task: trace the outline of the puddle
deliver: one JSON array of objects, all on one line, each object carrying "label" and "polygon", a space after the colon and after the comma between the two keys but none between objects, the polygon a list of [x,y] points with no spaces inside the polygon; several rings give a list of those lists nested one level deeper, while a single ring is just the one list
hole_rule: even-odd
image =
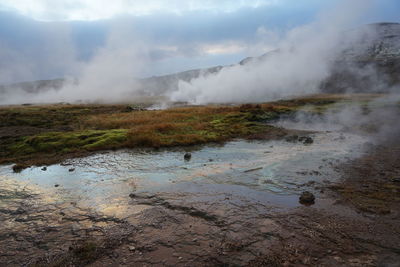
[{"label": "puddle", "polygon": [[[245,256],[250,260],[281,240],[295,239],[292,231],[288,232],[282,224],[299,232],[310,231],[300,223],[292,223],[299,215],[303,221],[306,213],[296,215],[300,193],[307,190],[315,194],[317,200],[311,214],[319,214],[319,210],[332,210],[333,202],[317,188],[340,178],[334,167],[342,162],[360,156],[367,139],[357,135],[334,132],[319,132],[310,135],[314,143],[306,145],[301,142],[275,141],[250,141],[238,140],[229,142],[222,146],[206,146],[192,152],[191,161],[184,161],[184,150],[145,151],[133,150],[110,151],[49,166],[45,170],[40,167],[28,168],[19,173],[13,173],[11,165],[0,166],[0,216],[2,223],[0,230],[0,247],[7,248],[0,252],[3,256],[4,266],[17,265],[30,265],[36,261],[57,262],[59,254],[71,260],[71,246],[95,239],[97,244],[115,244],[104,252],[109,256],[97,260],[104,266],[116,264],[116,260],[127,261],[118,263],[129,266],[150,265],[178,265],[193,266],[192,258],[199,262],[209,263],[210,256],[217,258],[226,253],[227,260],[239,266]],[[335,208],[334,216],[346,214],[353,215],[344,208]],[[290,219],[280,216],[288,211],[292,212]],[[310,223],[314,221],[314,215],[308,215]],[[317,218],[325,219],[327,212]],[[306,239],[303,243],[311,243]]]},{"label": "puddle", "polygon": [[10,165],[0,167],[0,175],[50,190],[58,197],[58,201],[75,202],[81,205],[109,215],[123,216],[123,211],[134,214],[133,207],[129,207],[129,194],[164,194],[189,201],[206,202],[221,201],[220,197],[245,201],[265,203],[279,207],[297,207],[298,196],[307,183],[324,183],[337,179],[338,175],[332,166],[340,161],[359,156],[362,150],[362,146],[367,140],[361,136],[334,132],[323,132],[311,135],[314,141],[312,145],[305,145],[299,142],[295,143],[284,141],[260,141],[250,142],[241,140],[230,142],[222,146],[207,146],[193,153],[190,161],[184,160],[182,151],[172,151],[150,152],[126,150],[101,153],[84,158],[68,160],[60,164],[48,166],[46,172],[39,167],[28,168],[20,173],[13,173]]}]

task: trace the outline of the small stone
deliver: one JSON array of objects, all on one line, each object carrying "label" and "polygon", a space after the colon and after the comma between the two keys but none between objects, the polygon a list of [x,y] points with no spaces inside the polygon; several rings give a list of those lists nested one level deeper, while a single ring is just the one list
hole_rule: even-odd
[{"label": "small stone", "polygon": [[15,173],[19,173],[20,172],[25,168],[24,166],[19,164],[14,164],[12,168]]},{"label": "small stone", "polygon": [[311,193],[307,191],[306,191],[302,193],[299,199],[299,202],[302,204],[309,205],[314,204],[315,198],[315,196]]},{"label": "small stone", "polygon": [[184,258],[182,257],[177,258],[180,260],[181,260]]},{"label": "small stone", "polygon": [[130,194],[129,195],[130,198],[135,198],[137,196],[133,193],[132,193]]},{"label": "small stone", "polygon": [[67,171],[71,172],[75,171],[75,168],[71,168]]},{"label": "small stone", "polygon": [[42,171],[46,171],[47,169],[47,167],[45,166],[41,168]]},{"label": "small stone", "polygon": [[59,187],[59,184],[55,184],[54,187]]},{"label": "small stone", "polygon": [[400,183],[400,177],[395,177],[397,178],[392,178],[391,181],[393,182]]},{"label": "small stone", "polygon": [[308,144],[312,144],[314,142],[312,138],[308,136],[304,136],[304,137],[299,138],[299,141],[306,145]]},{"label": "small stone", "polygon": [[191,153],[188,152],[184,154],[184,160],[186,161],[190,161],[191,157],[192,157]]},{"label": "small stone", "polygon": [[129,246],[129,250],[131,251],[135,251],[136,248],[133,246]]},{"label": "small stone", "polygon": [[214,160],[210,158],[209,161],[209,162],[213,162]]}]

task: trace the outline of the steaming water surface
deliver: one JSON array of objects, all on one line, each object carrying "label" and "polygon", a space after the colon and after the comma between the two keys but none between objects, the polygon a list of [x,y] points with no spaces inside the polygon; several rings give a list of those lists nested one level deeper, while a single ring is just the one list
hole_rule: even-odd
[{"label": "steaming water surface", "polygon": [[215,201],[221,197],[231,196],[236,199],[259,202],[284,207],[292,207],[297,206],[298,195],[311,181],[312,185],[327,183],[339,177],[333,166],[344,160],[360,155],[366,139],[360,136],[335,132],[323,132],[313,134],[314,143],[310,145],[280,141],[261,141],[251,142],[240,140],[230,142],[222,146],[207,146],[192,152],[192,159],[184,162],[183,151],[155,151],[151,152],[126,150],[101,153],[84,158],[68,160],[60,164],[48,166],[46,172],[39,167],[28,168],[20,173],[13,173],[10,165],[0,167],[0,176],[16,182],[37,186],[49,194],[55,194],[59,202],[72,202],[108,214],[115,215],[123,213],[129,208],[129,193],[142,194],[167,195],[173,198],[181,198],[190,201]]}]

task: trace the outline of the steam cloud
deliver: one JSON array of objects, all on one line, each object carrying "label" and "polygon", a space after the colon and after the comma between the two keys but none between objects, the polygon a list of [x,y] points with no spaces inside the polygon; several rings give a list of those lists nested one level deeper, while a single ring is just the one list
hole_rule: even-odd
[{"label": "steam cloud", "polygon": [[137,88],[137,83],[135,76],[140,70],[140,68],[146,60],[145,55],[145,48],[137,41],[131,37],[131,29],[125,27],[121,24],[117,24],[111,31],[105,46],[99,49],[94,57],[87,63],[82,65],[77,81],[67,82],[60,91],[52,91],[53,96],[47,95],[47,99],[53,100],[60,99],[63,101],[78,101],[115,102],[130,98],[135,94],[135,88]]},{"label": "steam cloud", "polygon": [[[50,85],[46,90],[27,92],[21,88],[12,88],[15,90],[6,92],[6,99],[2,99],[0,94],[0,104],[33,103],[76,102],[109,102],[125,101],[128,99],[132,99],[138,86],[135,77],[140,71],[143,66],[147,64],[147,51],[145,45],[136,39],[132,29],[123,19],[116,22],[110,29],[105,45],[97,50],[92,58],[88,61],[82,61],[77,59],[69,34],[65,31],[64,34],[57,33],[57,43],[52,40],[48,40],[56,51],[47,51],[43,56],[47,62],[58,62],[59,65],[50,64],[50,68],[62,68],[69,74],[64,77],[61,88],[55,88]],[[9,71],[4,73],[1,81],[6,82],[14,76],[22,77],[27,80],[34,80],[35,72],[41,66],[33,65],[29,58],[25,59],[16,52],[8,48],[8,50],[4,49],[0,49],[10,57],[12,57],[14,64],[8,67]]]},{"label": "steam cloud", "polygon": [[310,113],[307,107],[296,113],[295,116],[283,117],[278,120],[274,125],[285,128],[312,131],[325,131],[348,132],[363,135],[372,143],[379,144],[383,143],[398,142],[398,138],[400,133],[400,126],[397,122],[400,114],[400,110],[399,106],[400,100],[400,94],[393,94],[389,95],[383,95],[367,102],[363,101],[343,104],[339,103],[334,105],[322,114]]},{"label": "steam cloud", "polygon": [[320,83],[330,75],[332,62],[342,50],[348,40],[343,40],[343,31],[349,28],[355,20],[367,10],[371,1],[358,1],[344,1],[335,8],[333,12],[320,14],[316,22],[291,30],[277,45],[277,50],[268,54],[266,60],[257,61],[244,65],[237,65],[226,68],[216,74],[210,74],[188,82],[180,81],[178,90],[170,94],[171,101],[186,101],[194,104],[238,102],[258,102],[290,96],[294,96],[318,92]]},{"label": "steam cloud", "polygon": [[[332,62],[351,40],[343,38],[343,32],[352,27],[357,19],[367,11],[373,0],[343,1],[330,11],[321,13],[313,23],[292,29],[282,38],[277,41],[278,34],[270,34],[272,43],[263,43],[264,46],[277,48],[266,55],[264,60],[254,60],[246,64],[227,67],[214,74],[204,74],[189,82],[179,81],[177,90],[165,92],[171,101],[184,101],[195,104],[238,102],[256,102],[269,101],[285,97],[315,93],[319,91],[319,86],[332,72]],[[140,83],[135,79],[144,67],[149,67],[148,52],[149,45],[140,40],[127,25],[131,25],[122,19],[113,25],[104,46],[96,51],[95,55],[88,61],[78,60],[67,28],[60,30],[60,26],[54,29],[49,41],[55,44],[53,50],[43,52],[43,64],[54,69],[66,69],[65,81],[61,88],[29,93],[23,90],[16,90],[2,94],[0,89],[0,104],[61,102],[103,102],[132,101],[143,93]],[[0,82],[5,83],[15,76],[22,77],[26,80],[33,80],[42,66],[33,64],[31,60],[7,47],[0,47],[0,59],[12,58],[3,62],[14,62],[14,64],[1,67]],[[364,76],[373,77],[374,70],[370,69]],[[259,49],[260,44],[254,44],[255,50]],[[264,28],[258,32],[265,32]],[[154,95],[151,91],[147,94]]]}]

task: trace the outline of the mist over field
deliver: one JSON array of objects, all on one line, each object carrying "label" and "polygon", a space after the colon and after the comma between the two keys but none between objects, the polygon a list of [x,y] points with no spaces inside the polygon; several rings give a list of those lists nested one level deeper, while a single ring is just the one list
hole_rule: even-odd
[{"label": "mist over field", "polygon": [[[143,21],[126,16],[117,17],[107,22],[106,26],[92,22],[86,26],[96,30],[95,35],[87,37],[98,41],[83,40],[82,33],[77,34],[76,25],[65,22],[35,22],[40,30],[40,39],[34,49],[9,45],[6,38],[1,44],[0,57],[3,63],[0,67],[0,82],[4,85],[0,90],[0,104],[67,102],[119,102],[140,101],[149,96],[164,99],[168,101],[182,101],[194,104],[241,102],[262,102],[292,96],[316,93],[320,92],[322,84],[335,73],[334,64],[352,44],[359,45],[366,34],[370,40],[376,39],[376,29],[362,26],[366,17],[375,12],[377,2],[372,0],[365,1],[356,0],[352,1],[334,1],[326,5],[315,5],[318,11],[310,21],[299,20],[296,25],[255,26],[247,42],[237,35],[244,29],[238,28],[222,38],[213,37],[211,32],[204,36],[205,42],[187,34],[185,26],[179,26],[184,34],[176,30],[172,31],[172,35],[161,40],[142,30]],[[377,74],[373,65],[364,68],[348,65],[348,71],[354,73],[363,73],[357,76],[376,77],[373,88],[386,88],[392,86],[381,75]],[[173,73],[173,69],[185,70],[188,61],[195,68],[197,61],[204,66],[211,67],[215,64],[216,69],[203,68],[193,71],[143,79],[150,73],[158,73],[163,67],[166,74]],[[63,78],[58,82],[44,82],[37,84],[18,84],[17,81],[32,82],[36,80],[47,80],[52,78]],[[225,20],[230,20],[235,15],[227,13],[227,17],[215,22],[224,30]],[[226,57],[218,63],[206,63],[203,60],[215,62],[214,58]],[[250,8],[245,10],[250,14],[255,11]],[[345,34],[353,29],[353,34]],[[250,55],[254,58],[244,59]],[[349,91],[354,89],[347,85]],[[186,35],[187,40],[181,39]],[[167,23],[165,27],[172,27]]]}]

